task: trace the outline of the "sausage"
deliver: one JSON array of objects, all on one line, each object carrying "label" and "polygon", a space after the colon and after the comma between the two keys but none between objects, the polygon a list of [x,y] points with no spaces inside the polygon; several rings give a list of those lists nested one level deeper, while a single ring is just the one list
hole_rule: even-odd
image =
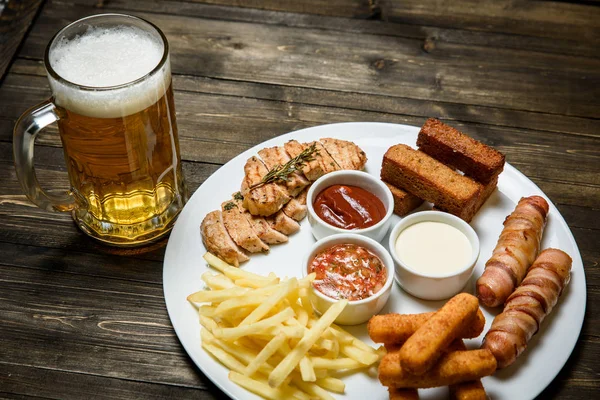
[{"label": "sausage", "polygon": [[455,339],[459,336],[464,326],[472,323],[476,316],[479,305],[477,298],[467,293],[460,293],[452,298],[439,310],[410,336],[399,351],[401,367],[411,374],[422,374],[432,367],[442,354],[444,349]]},{"label": "sausage", "polygon": [[504,220],[504,227],[491,257],[486,263],[484,272],[478,280],[476,285],[477,295],[483,304],[490,307],[501,306],[524,278],[528,269],[538,255],[542,236],[549,208],[548,203],[542,197],[536,196],[531,197],[521,198],[514,211]]},{"label": "sausage", "polygon": [[522,283],[507,300],[503,312],[495,317],[490,329],[484,338],[482,348],[490,350],[498,362],[498,368],[504,368],[512,364],[521,353],[526,349],[528,341],[538,330],[545,317],[551,312],[564,288],[568,284],[572,262],[571,257],[563,251],[556,249],[546,249],[536,259]]},{"label": "sausage", "polygon": [[400,365],[400,351],[386,354],[379,365],[379,381],[386,386],[402,388],[426,388],[451,385],[463,382],[476,380],[494,373],[497,365],[496,360],[490,351],[486,349],[445,352],[437,363],[428,371],[420,375],[411,374]]},{"label": "sausage", "polygon": [[[387,346],[395,344],[403,344],[413,333],[437,312],[429,312],[418,314],[394,314],[376,315],[371,318],[367,326],[369,336],[375,343],[383,343]],[[464,326],[457,337],[462,338],[475,338],[481,334],[485,325],[485,318],[482,312],[478,309],[477,314],[472,323]]]}]

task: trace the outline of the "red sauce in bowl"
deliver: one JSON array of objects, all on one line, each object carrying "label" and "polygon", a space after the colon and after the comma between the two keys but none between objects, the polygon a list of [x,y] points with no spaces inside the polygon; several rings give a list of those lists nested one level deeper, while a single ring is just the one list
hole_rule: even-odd
[{"label": "red sauce in bowl", "polygon": [[308,273],[316,272],[316,277],[312,285],[323,294],[334,299],[362,300],[375,294],[384,287],[387,277],[387,271],[381,260],[374,254],[366,248],[353,244],[338,244],[326,249],[315,256],[308,267]]},{"label": "red sauce in bowl", "polygon": [[331,225],[339,228],[351,230],[366,228],[374,225],[383,219],[386,214],[386,210],[384,205],[380,199],[365,189],[356,186],[338,185],[333,185],[323,190],[316,196],[313,207],[317,215],[326,222]]}]

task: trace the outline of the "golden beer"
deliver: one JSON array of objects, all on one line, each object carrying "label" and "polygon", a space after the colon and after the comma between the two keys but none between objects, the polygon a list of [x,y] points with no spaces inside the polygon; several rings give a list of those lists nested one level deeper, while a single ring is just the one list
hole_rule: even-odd
[{"label": "golden beer", "polygon": [[[47,106],[56,117],[63,146],[71,187],[71,202],[66,205],[58,204],[47,194],[42,192],[42,201],[33,195],[40,194],[28,189],[28,196],[42,207],[49,208],[47,203],[41,204],[45,198],[50,199],[52,209],[70,210],[78,226],[89,235],[108,243],[124,246],[136,245],[156,239],[169,231],[188,197],[182,173],[167,41],[157,27],[138,18],[112,14],[103,16],[88,17],[79,27],[77,22],[64,29],[51,41],[46,53],[46,66],[53,97]],[[29,189],[25,178],[24,188]]]}]

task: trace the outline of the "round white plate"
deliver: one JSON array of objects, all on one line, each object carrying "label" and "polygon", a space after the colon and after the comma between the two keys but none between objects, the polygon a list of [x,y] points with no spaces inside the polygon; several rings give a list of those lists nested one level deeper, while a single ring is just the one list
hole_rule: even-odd
[{"label": "round white plate", "polygon": [[[365,151],[368,157],[366,171],[379,177],[383,154],[392,145],[402,143],[415,147],[419,128],[411,126],[379,123],[342,123],[309,128],[283,135],[265,142],[241,154],[222,167],[204,182],[191,198],[180,215],[170,237],[165,256],[163,275],[166,306],[175,331],[187,352],[203,373],[233,399],[253,399],[257,397],[227,380],[228,370],[202,349],[200,343],[200,327],[196,310],[186,300],[186,296],[205,287],[199,276],[208,268],[202,257],[206,250],[201,240],[199,228],[201,221],[208,212],[219,208],[220,204],[240,188],[245,161],[262,148],[280,145],[291,139],[306,142],[325,137],[331,137],[353,141]],[[541,329],[515,364],[482,380],[488,394],[493,400],[534,398],[550,383],[564,365],[576,344],[583,321],[586,301],[586,288],[583,264],[575,241],[566,223],[554,205],[549,201],[550,207],[548,221],[543,238],[542,248],[553,247],[562,249],[573,258],[572,277],[553,312],[543,323]],[[505,217],[511,213],[522,196],[537,195],[547,198],[537,186],[513,167],[506,164],[496,190],[471,222],[480,239],[481,245],[480,257],[471,280],[464,290],[473,293],[475,279],[480,276],[501,232]],[[241,268],[265,275],[272,271],[281,277],[301,276],[300,264],[305,251],[314,241],[306,218],[302,223],[300,232],[291,236],[288,243],[272,246],[270,253],[253,255]],[[357,373],[345,376],[346,395],[335,395],[341,399],[388,399],[388,394],[375,375]],[[388,303],[382,312],[415,313],[436,310],[445,303],[419,300],[406,293],[395,284]],[[420,390],[421,399],[447,398],[447,388]],[[363,340],[371,344],[366,331],[366,324],[347,329]],[[478,348],[483,337],[483,333],[479,338],[467,341],[467,347]],[[486,333],[495,315],[484,309],[486,317]],[[394,215],[393,226],[400,218]],[[387,247],[387,237],[381,242]]]}]

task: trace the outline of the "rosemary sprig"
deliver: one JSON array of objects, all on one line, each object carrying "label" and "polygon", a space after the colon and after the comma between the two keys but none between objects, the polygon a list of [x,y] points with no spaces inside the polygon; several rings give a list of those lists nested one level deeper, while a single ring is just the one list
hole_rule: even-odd
[{"label": "rosemary sprig", "polygon": [[299,154],[284,164],[275,166],[264,175],[261,181],[249,187],[250,190],[264,185],[270,183],[284,181],[288,181],[291,174],[301,169],[306,163],[315,160],[314,156],[319,154],[319,153],[314,142],[312,145],[305,149]]}]

